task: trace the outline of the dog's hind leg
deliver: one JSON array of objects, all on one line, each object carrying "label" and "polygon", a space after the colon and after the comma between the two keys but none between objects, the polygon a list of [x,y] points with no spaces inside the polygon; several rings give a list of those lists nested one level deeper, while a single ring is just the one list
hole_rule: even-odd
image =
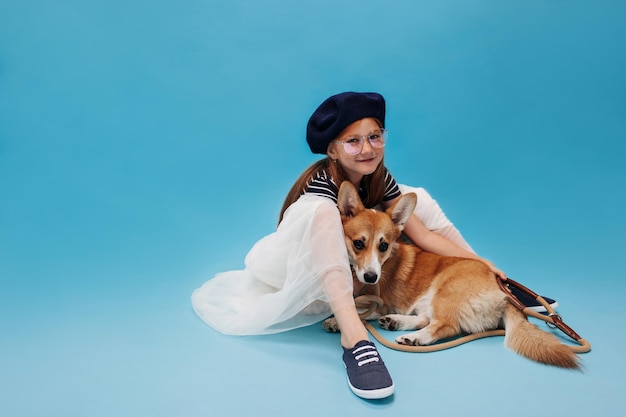
[{"label": "dog's hind leg", "polygon": [[453,337],[459,334],[459,329],[439,321],[434,321],[420,330],[396,338],[396,342],[400,344],[417,346],[418,345],[429,345],[439,340]]},{"label": "dog's hind leg", "polygon": [[388,330],[413,330],[420,329],[428,325],[430,320],[426,314],[412,315],[390,314],[377,319],[381,328]]},{"label": "dog's hind leg", "polygon": [[[332,333],[339,333],[340,329],[336,318],[333,316],[323,321],[322,325],[325,331]],[[375,320],[379,318],[380,316],[381,315],[376,312],[372,312],[369,316],[364,318],[364,320]]]}]

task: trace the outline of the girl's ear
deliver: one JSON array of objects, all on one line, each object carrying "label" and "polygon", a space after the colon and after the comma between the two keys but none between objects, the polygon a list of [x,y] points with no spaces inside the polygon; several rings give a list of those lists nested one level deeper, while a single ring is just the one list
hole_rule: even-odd
[{"label": "girl's ear", "polygon": [[401,196],[399,200],[389,208],[385,211],[391,218],[395,225],[402,230],[413,212],[417,203],[417,195],[414,193],[408,193]]},{"label": "girl's ear", "polygon": [[336,149],[336,144],[332,142],[328,145],[327,152],[327,154],[333,161],[338,159],[338,153]]},{"label": "girl's ear", "polygon": [[361,201],[357,191],[355,187],[352,183],[348,181],[344,181],[340,186],[338,197],[338,207],[342,217],[353,217],[361,211],[365,209]]}]

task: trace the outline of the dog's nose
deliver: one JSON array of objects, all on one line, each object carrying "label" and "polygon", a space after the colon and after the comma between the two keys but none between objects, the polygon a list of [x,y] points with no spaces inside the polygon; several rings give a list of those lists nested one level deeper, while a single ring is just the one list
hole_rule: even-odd
[{"label": "dog's nose", "polygon": [[378,277],[376,273],[366,272],[364,275],[364,281],[371,284],[376,282]]}]

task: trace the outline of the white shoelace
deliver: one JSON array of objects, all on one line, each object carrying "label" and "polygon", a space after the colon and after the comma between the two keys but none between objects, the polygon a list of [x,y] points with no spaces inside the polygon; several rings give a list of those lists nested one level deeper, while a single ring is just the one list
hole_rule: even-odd
[{"label": "white shoelace", "polygon": [[[375,362],[379,362],[378,353],[372,346],[363,346],[356,349],[352,352],[358,362],[357,361],[358,366],[362,366],[368,363]],[[357,353],[365,349],[369,350],[358,355]],[[361,361],[360,359],[364,357],[369,357],[369,358]],[[374,356],[370,357],[369,356]]]}]

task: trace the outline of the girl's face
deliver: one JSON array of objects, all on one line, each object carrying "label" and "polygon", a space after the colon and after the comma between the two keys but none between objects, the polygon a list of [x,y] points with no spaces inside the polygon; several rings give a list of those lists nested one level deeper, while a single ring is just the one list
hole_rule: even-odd
[{"label": "girl's face", "polygon": [[[358,187],[363,176],[371,174],[374,172],[383,159],[384,151],[383,147],[378,148],[372,147],[369,140],[362,140],[365,137],[381,133],[381,128],[375,119],[371,118],[364,118],[349,125],[329,146],[327,153],[330,158],[339,161],[346,172],[350,181]],[[359,154],[353,155],[347,152],[342,142],[354,142],[359,140],[361,139],[363,146]]]}]

